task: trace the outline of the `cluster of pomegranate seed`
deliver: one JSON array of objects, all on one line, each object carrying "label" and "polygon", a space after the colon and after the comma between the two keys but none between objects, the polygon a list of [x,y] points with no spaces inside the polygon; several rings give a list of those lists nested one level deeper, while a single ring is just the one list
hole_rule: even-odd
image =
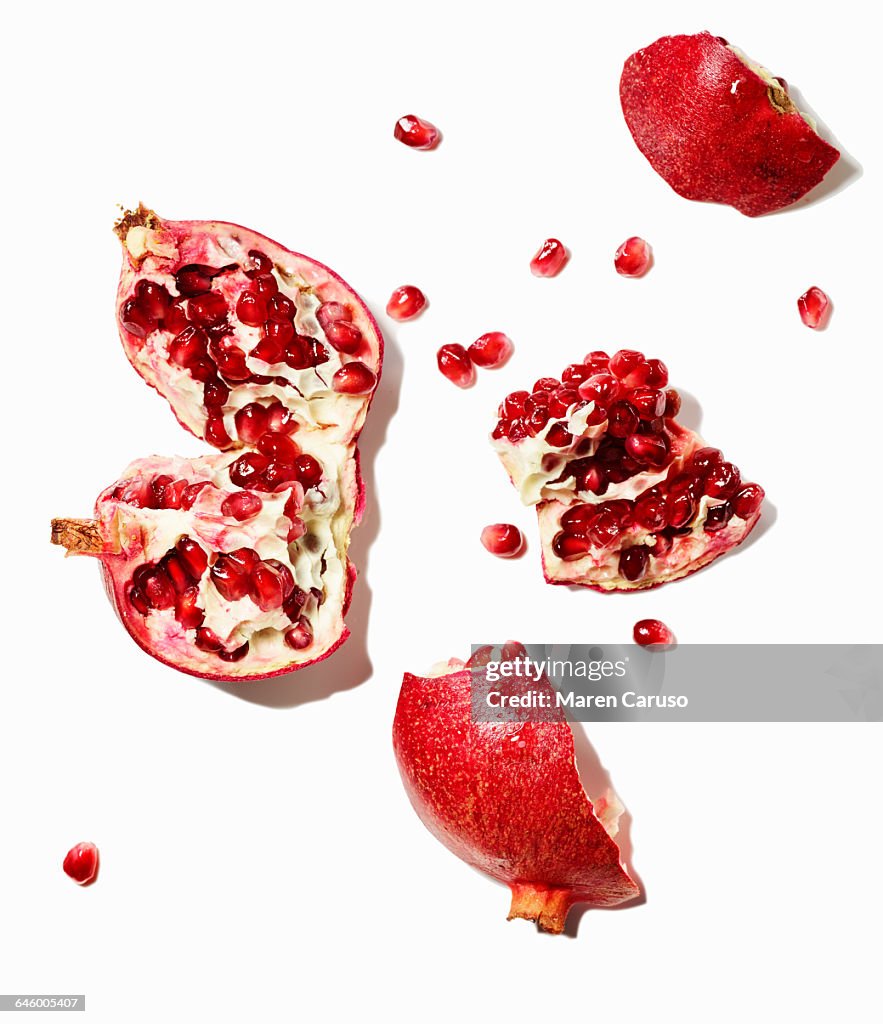
[{"label": "cluster of pomegranate seed", "polygon": [[99,866],[99,852],[97,846],[90,842],[81,842],[72,847],[65,856],[63,863],[63,871],[78,884],[82,886],[90,885],[97,877]]},{"label": "cluster of pomegranate seed", "polygon": [[510,339],[501,332],[490,332],[481,336],[467,348],[457,343],[443,345],[437,352],[437,362],[440,372],[453,383],[462,388],[469,388],[475,383],[476,377],[475,367],[494,369],[501,367],[510,357],[515,348]]},{"label": "cluster of pomegranate seed", "polygon": [[633,630],[634,641],[641,646],[651,646],[666,647],[674,644],[674,635],[668,626],[658,619],[643,619],[635,623]]},{"label": "cluster of pomegranate seed", "polygon": [[208,480],[193,482],[183,479],[176,480],[168,475],[161,475],[150,478],[133,477],[123,481],[114,489],[113,498],[135,507],[153,509],[191,509],[201,491],[206,487],[213,486]]},{"label": "cluster of pomegranate seed", "polygon": [[514,557],[521,553],[524,547],[524,538],[519,528],[511,524],[500,523],[487,526],[481,531],[481,541],[486,550],[499,557],[506,558]]},{"label": "cluster of pomegranate seed", "polygon": [[649,268],[651,260],[651,248],[645,240],[634,235],[622,243],[616,251],[614,258],[614,265],[616,270],[621,276],[632,277],[639,277],[644,275]]},{"label": "cluster of pomegranate seed", "polygon": [[387,315],[397,321],[405,321],[413,319],[421,313],[426,305],[426,297],[420,289],[412,285],[404,285],[394,290],[386,306]]},{"label": "cluster of pomegranate seed", "polygon": [[440,142],[441,133],[433,124],[413,114],[401,116],[395,125],[394,134],[396,139],[411,148],[422,150],[431,150]]},{"label": "cluster of pomegranate seed", "polygon": [[554,238],[547,238],[530,262],[530,268],[533,275],[539,277],[554,277],[562,270],[569,257],[566,249],[562,242]]},{"label": "cluster of pomegranate seed", "polygon": [[174,608],[175,618],[185,630],[195,630],[194,643],[201,650],[217,654],[222,661],[237,662],[248,654],[248,642],[228,651],[218,636],[203,625],[205,613],[199,602],[199,584],[207,570],[213,586],[224,599],[232,602],[248,597],[264,612],[281,608],[292,624],[284,636],[285,642],[296,651],[308,647],[312,640],[312,627],[301,613],[310,596],[321,604],[322,592],[315,589],[309,593],[296,586],[291,569],[277,559],[262,559],[252,548],[242,548],[216,556],[210,567],[207,552],[192,538],[185,536],[156,563],[144,563],[133,572],[127,599],[141,615]]},{"label": "cluster of pomegranate seed", "polygon": [[824,326],[828,316],[830,301],[826,293],[814,285],[804,293],[797,301],[798,308],[802,323],[813,330]]}]

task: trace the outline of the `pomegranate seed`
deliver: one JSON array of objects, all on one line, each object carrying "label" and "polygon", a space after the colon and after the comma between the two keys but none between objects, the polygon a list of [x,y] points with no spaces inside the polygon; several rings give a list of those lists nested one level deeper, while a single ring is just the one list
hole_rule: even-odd
[{"label": "pomegranate seed", "polygon": [[363,340],[361,331],[354,324],[343,321],[337,321],[328,325],[325,331],[326,338],[334,348],[347,354],[355,354],[361,346]]},{"label": "pomegranate seed", "polygon": [[63,863],[63,871],[78,884],[84,886],[91,884],[96,879],[99,868],[99,852],[97,846],[90,842],[81,842],[72,847],[65,856]]},{"label": "pomegranate seed", "polygon": [[[278,340],[262,337],[249,354],[251,358],[260,360],[268,364],[274,364],[283,361],[286,351],[284,346]],[[291,364],[296,368],[306,368],[308,364],[305,360],[302,365],[298,366]]]},{"label": "pomegranate seed", "polygon": [[652,466],[662,466],[668,458],[670,450],[670,445],[666,434],[630,434],[625,441],[625,450],[639,462],[648,464]]},{"label": "pomegranate seed", "polygon": [[158,566],[154,571],[146,573],[138,580],[138,584],[143,591],[149,605],[152,609],[160,610],[172,607],[175,602],[175,590],[169,578]]},{"label": "pomegranate seed", "polygon": [[660,359],[650,359],[641,364],[629,375],[628,382],[631,387],[646,386],[653,388],[665,388],[668,382],[669,376],[666,365]]},{"label": "pomegranate seed", "polygon": [[542,392],[554,391],[561,385],[561,381],[554,378],[541,378],[533,385],[533,393]]},{"label": "pomegranate seed", "polygon": [[507,437],[511,442],[516,443],[522,440],[528,435],[527,426],[521,419],[517,419],[508,423],[507,428]]},{"label": "pomegranate seed", "polygon": [[181,507],[186,510],[191,509],[196,501],[200,492],[205,488],[212,485],[207,481],[202,481],[197,483],[187,486],[182,494]]},{"label": "pomegranate seed", "polygon": [[607,372],[590,376],[579,385],[579,396],[589,401],[599,402],[607,407],[616,398],[620,389],[618,379]]},{"label": "pomegranate seed", "polygon": [[560,521],[562,528],[569,532],[584,535],[588,526],[598,511],[598,507],[590,504],[578,504],[571,507],[564,512]]},{"label": "pomegranate seed", "polygon": [[593,520],[589,528],[589,535],[593,543],[602,548],[612,545],[619,537],[623,530],[623,525],[618,515],[610,509],[599,512]]},{"label": "pomegranate seed", "polygon": [[395,126],[394,137],[408,147],[420,150],[429,150],[434,148],[440,140],[440,132],[434,125],[416,115],[410,114],[400,117]]},{"label": "pomegranate seed", "polygon": [[332,323],[341,321],[346,322],[352,322],[352,312],[347,306],[335,301],[320,304],[316,313],[317,319],[324,332]]},{"label": "pomegranate seed", "polygon": [[320,482],[322,477],[322,468],[320,463],[312,456],[306,454],[302,454],[297,456],[294,462],[294,466],[297,474],[297,479],[306,491]]},{"label": "pomegranate seed", "polygon": [[508,394],[501,404],[498,410],[498,415],[503,419],[513,419],[522,416],[527,410],[526,401],[532,396],[526,391],[517,391]]},{"label": "pomegranate seed", "polygon": [[142,308],[135,298],[130,298],[125,301],[120,309],[119,320],[124,329],[137,337],[144,338],[157,328],[157,321],[145,311]]},{"label": "pomegranate seed", "polygon": [[827,295],[817,287],[813,286],[798,299],[797,304],[802,322],[809,328],[816,329],[823,326],[827,318],[830,301]]},{"label": "pomegranate seed", "polygon": [[275,433],[291,434],[297,430],[298,424],[292,413],[279,402],[275,402],[267,408],[267,429]]},{"label": "pomegranate seed", "polygon": [[295,587],[294,578],[290,568],[280,561],[276,559],[265,559],[265,564],[270,566],[276,570],[280,577],[282,586],[283,602],[287,600],[293,592]]},{"label": "pomegranate seed", "polygon": [[404,285],[394,290],[387,304],[386,309],[387,314],[396,321],[406,321],[415,318],[426,307],[426,298],[420,289],[411,285]]},{"label": "pomegranate seed", "polygon": [[212,280],[216,273],[215,268],[196,264],[190,264],[179,269],[175,275],[175,282],[178,293],[182,296],[196,296],[210,291]]},{"label": "pomegranate seed", "polygon": [[377,381],[375,374],[363,363],[358,361],[354,361],[346,364],[335,373],[332,379],[332,389],[337,393],[353,395],[362,395],[369,394],[375,388]]},{"label": "pomegranate seed", "polygon": [[558,422],[550,427],[545,438],[547,445],[558,448],[567,446],[572,443],[573,438],[564,423]]},{"label": "pomegranate seed", "polygon": [[158,321],[163,320],[172,303],[171,297],[164,285],[142,278],[135,287],[135,294],[138,305],[147,315]]},{"label": "pomegranate seed", "polygon": [[214,632],[204,626],[197,629],[194,641],[195,645],[200,649],[207,652],[216,653],[222,649],[222,641]]},{"label": "pomegranate seed", "polygon": [[504,365],[511,356],[514,350],[513,342],[502,332],[489,332],[481,336],[468,347],[468,355],[476,366],[483,368],[498,368]]},{"label": "pomegranate seed", "polygon": [[198,586],[191,586],[178,595],[175,607],[175,618],[184,629],[196,629],[201,626],[204,620],[204,610],[198,606],[199,590]]},{"label": "pomegranate seed", "polygon": [[229,468],[230,479],[233,484],[244,489],[252,488],[255,480],[262,474],[269,464],[269,460],[264,454],[257,452],[248,452],[237,459]]},{"label": "pomegranate seed", "polygon": [[250,263],[249,267],[245,271],[246,275],[252,279],[257,276],[270,273],[273,268],[273,261],[264,253],[258,250],[253,249],[248,252]]},{"label": "pomegranate seed", "polygon": [[437,364],[440,371],[447,379],[459,387],[465,389],[474,385],[476,378],[475,367],[466,349],[460,344],[455,343],[443,345],[437,352]]},{"label": "pomegranate seed", "polygon": [[613,437],[624,438],[636,431],[638,426],[638,417],[634,410],[628,403],[620,401],[615,403],[610,407],[608,415],[608,433]]},{"label": "pomegranate seed", "polygon": [[635,388],[629,392],[627,399],[642,420],[652,420],[662,416],[666,402],[666,397],[663,391],[654,388],[642,386]]},{"label": "pomegranate seed", "polygon": [[568,259],[567,250],[559,240],[552,238],[547,238],[530,262],[530,269],[534,276],[547,278],[556,276],[562,270]]},{"label": "pomegranate seed", "polygon": [[663,495],[646,492],[635,502],[634,515],[635,522],[640,526],[650,530],[657,530],[663,528],[666,524],[666,516],[665,499]]},{"label": "pomegranate seed", "polygon": [[640,277],[649,269],[651,257],[651,251],[647,241],[634,235],[620,245],[615,254],[614,261],[615,269],[620,275],[628,277]]},{"label": "pomegranate seed", "polygon": [[278,293],[271,296],[267,302],[267,315],[272,320],[280,322],[293,320],[296,314],[296,308],[294,302],[288,297]]},{"label": "pomegranate seed", "polygon": [[271,273],[262,273],[253,277],[251,287],[257,295],[266,300],[278,293],[279,286],[275,276]]},{"label": "pomegranate seed", "polygon": [[689,491],[675,494],[670,494],[666,505],[668,522],[671,527],[682,527],[691,522],[697,512],[693,496]]},{"label": "pomegranate seed", "polygon": [[235,570],[248,576],[252,571],[261,561],[260,557],[255,550],[248,548],[240,548],[231,552],[226,556],[230,561]]},{"label": "pomegranate seed", "polygon": [[159,566],[171,581],[176,593],[180,595],[192,585],[194,581],[184,560],[180,558],[178,553],[173,549],[161,559]]},{"label": "pomegranate seed", "polygon": [[592,376],[591,369],[584,364],[569,364],[561,374],[562,383],[577,387],[583,382]]},{"label": "pomegranate seed", "polygon": [[179,556],[185,563],[192,578],[199,581],[208,566],[208,556],[202,547],[195,541],[185,536],[178,541],[176,548]]},{"label": "pomegranate seed", "polygon": [[552,394],[548,391],[540,391],[530,395],[523,401],[523,413],[528,415],[537,410],[547,411],[552,401]]},{"label": "pomegranate seed", "polygon": [[181,508],[183,496],[187,486],[187,480],[181,479],[170,484],[164,489],[162,503],[162,508],[177,509]]},{"label": "pomegranate seed", "polygon": [[245,290],[239,297],[236,308],[236,316],[244,325],[255,327],[261,326],[267,318],[268,313],[266,300],[260,295],[250,290]]},{"label": "pomegranate seed", "polygon": [[285,633],[284,638],[286,644],[295,650],[301,650],[311,646],[313,639],[313,632],[309,622],[305,617],[300,617],[291,629]]},{"label": "pomegranate seed", "polygon": [[676,416],[679,412],[681,408],[681,399],[679,393],[674,389],[667,389],[665,393],[666,395],[666,405],[664,413],[665,417],[670,418]]},{"label": "pomegranate seed", "polygon": [[181,333],[189,324],[184,307],[179,303],[174,303],[167,311],[164,317],[163,324],[165,330],[174,335]]},{"label": "pomegranate seed", "polygon": [[761,486],[753,483],[748,483],[739,490],[730,501],[734,513],[739,519],[748,520],[757,512],[766,494]]},{"label": "pomegranate seed", "polygon": [[727,461],[711,467],[705,479],[704,492],[712,497],[728,498],[736,492],[741,482],[741,476],[737,467]]},{"label": "pomegranate seed", "polygon": [[132,586],[129,590],[128,595],[128,599],[140,614],[145,615],[150,611],[150,607],[142,590],[137,586]]},{"label": "pomegranate seed", "polygon": [[249,643],[247,641],[239,647],[231,651],[223,650],[218,651],[218,655],[220,659],[226,662],[237,662],[243,659],[247,654],[249,650]]},{"label": "pomegranate seed", "polygon": [[196,327],[190,325],[174,338],[169,347],[169,356],[172,362],[181,367],[189,367],[200,359],[204,359],[207,355],[207,340],[203,331]]},{"label": "pomegranate seed", "polygon": [[316,366],[328,361],[330,357],[328,352],[324,345],[316,339],[306,339],[309,341],[310,363],[311,366]]},{"label": "pomegranate seed", "polygon": [[189,318],[195,323],[201,326],[209,326],[219,324],[226,318],[228,310],[225,298],[219,293],[211,292],[189,299],[187,306]]},{"label": "pomegranate seed", "polygon": [[154,508],[155,496],[150,481],[139,477],[123,481],[114,491],[114,497],[124,503],[143,508]]},{"label": "pomegranate seed", "polygon": [[577,490],[587,491],[599,495],[603,494],[607,491],[609,484],[603,469],[596,465],[592,465],[582,476],[578,485]]},{"label": "pomegranate seed", "polygon": [[555,392],[551,394],[549,405],[549,412],[551,416],[557,418],[564,417],[573,406],[578,402],[579,398],[578,392],[573,388],[563,386]]},{"label": "pomegranate seed", "polygon": [[210,570],[210,577],[215,587],[224,599],[234,601],[245,597],[249,591],[249,574],[242,565],[228,555],[221,554]]},{"label": "pomegranate seed", "polygon": [[708,507],[706,511],[706,515],[704,523],[704,531],[708,533],[716,532],[725,528],[733,515],[733,510],[728,501],[724,503]]},{"label": "pomegranate seed", "polygon": [[632,583],[639,580],[645,575],[649,560],[649,553],[646,547],[642,545],[635,545],[624,550],[620,555],[618,565],[620,575]]},{"label": "pomegranate seed", "polygon": [[206,425],[205,434],[205,440],[209,443],[217,447],[223,448],[231,444],[232,440],[227,432],[222,415],[209,415]]},{"label": "pomegranate seed", "polygon": [[154,507],[159,508],[163,507],[163,503],[164,493],[167,486],[173,483],[173,477],[166,475],[161,475],[154,478],[150,483],[154,493]]},{"label": "pomegranate seed", "polygon": [[244,352],[228,339],[224,339],[227,343],[215,355],[218,371],[228,380],[235,383],[246,381],[250,379],[251,373],[246,364]]},{"label": "pomegranate seed", "polygon": [[610,372],[620,379],[624,379],[641,364],[645,362],[644,354],[635,350],[620,350],[610,359],[609,364]]},{"label": "pomegranate seed", "polygon": [[662,558],[669,553],[673,545],[673,541],[672,537],[664,533],[656,533],[654,545],[647,547],[653,557]]},{"label": "pomegranate seed", "polygon": [[248,492],[238,492],[229,496],[222,502],[221,511],[224,516],[231,517],[241,522],[250,519],[259,514],[263,506],[262,500],[258,495]]},{"label": "pomegranate seed", "polygon": [[235,425],[238,438],[247,444],[255,444],[260,437],[264,434],[267,428],[268,414],[267,409],[259,403],[253,402],[244,406],[235,413]]},{"label": "pomegranate seed", "polygon": [[264,611],[271,611],[282,606],[283,600],[283,588],[282,577],[277,569],[265,562],[259,562],[251,572],[249,593],[253,601]]},{"label": "pomegranate seed", "polygon": [[203,401],[207,408],[220,409],[225,405],[229,397],[229,388],[223,382],[218,379],[208,381],[204,384],[203,395]]},{"label": "pomegranate seed", "polygon": [[487,526],[481,531],[481,542],[487,551],[502,558],[514,557],[522,551],[524,544],[524,539],[520,530],[515,525],[499,523]]},{"label": "pomegranate seed", "polygon": [[591,549],[591,541],[586,537],[560,531],[553,540],[552,545],[553,550],[557,557],[564,561],[569,561],[584,557]]},{"label": "pomegranate seed", "polygon": [[657,619],[645,619],[637,621],[633,628],[633,636],[635,643],[644,646],[668,646],[674,643],[674,636],[672,632],[664,623]]},{"label": "pomegranate seed", "polygon": [[296,622],[307,600],[307,592],[298,587],[294,586],[291,593],[286,599],[283,605],[283,610],[292,622]]},{"label": "pomegranate seed", "polygon": [[267,432],[260,437],[257,443],[258,451],[279,462],[293,464],[295,457],[300,453],[300,449],[286,434]]},{"label": "pomegranate seed", "polygon": [[694,452],[691,458],[690,463],[695,469],[704,472],[715,466],[719,466],[723,461],[723,453],[718,449],[711,447],[703,447]]},{"label": "pomegranate seed", "polygon": [[290,486],[297,478],[297,471],[291,462],[273,460],[269,463],[262,476],[262,489],[273,492]]}]

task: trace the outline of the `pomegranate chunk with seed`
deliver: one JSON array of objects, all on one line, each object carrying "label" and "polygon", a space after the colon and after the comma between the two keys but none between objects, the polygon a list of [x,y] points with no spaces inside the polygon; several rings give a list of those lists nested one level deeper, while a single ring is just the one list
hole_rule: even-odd
[{"label": "pomegranate chunk with seed", "polygon": [[468,388],[475,384],[476,376],[475,367],[468,352],[462,345],[455,343],[442,345],[437,354],[437,362],[440,372],[450,381],[461,388]]},{"label": "pomegranate chunk with seed", "polygon": [[97,877],[99,866],[99,852],[97,846],[90,842],[81,842],[72,847],[65,856],[63,863],[63,869],[66,874],[81,886],[87,886],[94,882]]},{"label": "pomegranate chunk with seed", "polygon": [[401,117],[396,123],[394,133],[396,139],[411,148],[422,150],[429,150],[435,148],[440,140],[441,133],[433,124],[413,114],[409,114]]},{"label": "pomegranate chunk with seed", "polygon": [[614,258],[614,265],[618,274],[627,277],[639,277],[644,275],[650,267],[651,259],[651,248],[645,240],[634,235],[622,243],[616,251]]},{"label": "pomegranate chunk with seed", "polygon": [[545,240],[530,262],[530,268],[533,275],[539,277],[554,277],[562,270],[568,259],[568,253],[563,243],[556,239],[550,238]]},{"label": "pomegranate chunk with seed", "polygon": [[499,523],[487,526],[481,531],[481,541],[486,550],[495,555],[502,558],[510,558],[519,554],[524,546],[524,537],[520,530],[515,525]]},{"label": "pomegranate chunk with seed", "polygon": [[415,318],[422,312],[426,305],[426,299],[423,292],[414,285],[405,285],[394,290],[387,304],[386,309],[387,314],[396,321],[406,321]]},{"label": "pomegranate chunk with seed", "polygon": [[671,630],[661,621],[657,619],[642,619],[635,623],[633,630],[634,642],[642,646],[671,646],[674,642],[674,636]]},{"label": "pomegranate chunk with seed", "polygon": [[508,336],[501,332],[489,332],[481,336],[468,347],[468,354],[474,364],[481,368],[498,368],[504,365],[512,355],[514,347]]},{"label": "pomegranate chunk with seed", "polygon": [[817,329],[825,326],[829,313],[830,299],[820,288],[813,286],[804,293],[797,301],[798,308],[801,319],[804,325],[812,329]]}]

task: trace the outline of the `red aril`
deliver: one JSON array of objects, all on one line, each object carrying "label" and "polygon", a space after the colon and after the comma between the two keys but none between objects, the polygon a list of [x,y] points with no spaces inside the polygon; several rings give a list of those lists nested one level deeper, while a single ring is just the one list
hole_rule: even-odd
[{"label": "red aril", "polygon": [[99,852],[97,846],[90,842],[81,842],[72,847],[65,856],[63,863],[63,869],[66,874],[81,886],[86,886],[91,884],[96,880],[99,868]]},{"label": "red aril", "polygon": [[468,347],[468,355],[476,366],[482,368],[498,368],[504,365],[511,356],[514,350],[514,346],[508,336],[500,332],[489,332],[481,336]]},{"label": "red aril", "polygon": [[386,311],[389,316],[397,321],[405,321],[413,319],[422,312],[426,305],[426,298],[420,289],[412,285],[404,285],[394,290],[386,306]]},{"label": "red aril", "polygon": [[486,550],[499,557],[508,558],[516,556],[524,549],[524,539],[520,530],[515,525],[499,523],[487,526],[481,531],[481,541]]},{"label": "red aril", "polygon": [[651,251],[647,241],[634,235],[622,243],[616,251],[614,258],[614,263],[617,273],[626,277],[639,277],[645,274],[649,268],[651,260]]},{"label": "red aril", "polygon": [[657,619],[642,619],[635,623],[633,630],[634,642],[642,646],[656,646],[663,647],[672,645],[674,641],[674,636],[671,630],[661,621]]},{"label": "red aril", "polygon": [[462,345],[455,343],[442,345],[437,354],[437,362],[440,372],[450,381],[461,388],[470,388],[475,382],[476,378],[475,367],[467,351]]},{"label": "red aril", "polygon": [[824,326],[827,320],[829,308],[829,297],[818,287],[813,286],[798,298],[798,308],[801,319],[804,325],[812,329],[817,329]]},{"label": "red aril", "polygon": [[530,268],[533,275],[539,277],[554,277],[562,270],[568,259],[568,253],[564,245],[558,239],[548,238],[543,243],[530,262]]},{"label": "red aril", "polygon": [[394,133],[396,139],[411,148],[422,150],[433,149],[440,140],[440,131],[429,122],[413,114],[409,114],[401,117],[396,123]]}]

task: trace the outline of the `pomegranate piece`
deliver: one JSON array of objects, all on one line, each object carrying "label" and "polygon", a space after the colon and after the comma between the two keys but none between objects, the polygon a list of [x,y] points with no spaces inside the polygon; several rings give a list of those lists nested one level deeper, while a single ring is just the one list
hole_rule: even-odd
[{"label": "pomegranate piece", "polygon": [[738,545],[756,524],[765,492],[758,484],[743,481],[740,471],[716,448],[706,447],[698,435],[676,422],[677,392],[661,390],[669,382],[666,364],[637,350],[621,350],[610,356],[603,352],[590,352],[583,363],[565,367],[560,380],[578,382],[576,388],[555,378],[540,378],[531,392],[515,391],[501,402],[490,439],[524,503],[537,507],[546,582],[583,585],[604,591],[646,589],[689,575]]},{"label": "pomegranate piece", "polygon": [[426,305],[426,298],[420,289],[412,285],[404,285],[394,290],[386,306],[386,311],[389,316],[397,321],[405,321],[413,319],[421,313]]},{"label": "pomegranate piece", "polygon": [[[427,679],[405,673],[393,724],[393,746],[405,790],[416,813],[432,834],[461,860],[509,886],[512,894],[509,917],[536,921],[540,929],[557,935],[563,931],[567,914],[575,903],[610,907],[638,897],[640,890],[625,870],[615,839],[623,807],[610,790],[591,800],[583,788],[576,768],[573,732],[565,720],[513,722],[474,722],[472,712],[473,676],[494,652],[480,652],[470,667],[451,661],[447,672]],[[554,693],[545,679],[530,688]],[[517,645],[509,655],[524,649]]]},{"label": "pomegranate piece", "polygon": [[614,258],[614,265],[616,270],[621,276],[630,277],[639,277],[644,275],[650,267],[651,257],[650,247],[645,240],[634,235],[622,243],[616,251]]},{"label": "pomegranate piece", "polygon": [[664,623],[657,619],[643,619],[635,623],[633,630],[634,642],[642,646],[656,646],[663,647],[672,645],[674,641],[674,636],[671,630]]},{"label": "pomegranate piece", "polygon": [[539,277],[554,277],[561,271],[568,260],[569,255],[563,243],[553,238],[547,238],[530,262],[530,268],[533,275]]},{"label": "pomegranate piece", "polygon": [[96,880],[99,868],[99,852],[97,846],[90,842],[81,842],[72,847],[65,856],[63,863],[63,869],[66,874],[81,886],[88,886]]},{"label": "pomegranate piece", "polygon": [[500,332],[489,332],[481,336],[469,346],[467,351],[469,357],[477,367],[494,369],[503,366],[511,356],[514,350],[514,346],[508,336]]},{"label": "pomegranate piece", "polygon": [[758,216],[792,204],[818,185],[841,154],[817,134],[809,118],[801,114],[790,97],[785,83],[754,63],[723,40],[706,32],[693,35],[665,36],[627,58],[620,81],[620,97],[625,120],[638,147],[657,173],[683,198],[729,204],[747,216]]},{"label": "pomegranate piece", "polygon": [[438,350],[437,357],[438,368],[445,377],[460,388],[468,388],[474,385],[476,378],[475,367],[466,349],[461,344],[454,343],[444,345]]},{"label": "pomegranate piece", "polygon": [[511,524],[498,524],[486,526],[481,533],[481,541],[486,550],[495,555],[502,558],[510,558],[518,555],[524,548],[524,537],[519,528]]},{"label": "pomegranate piece", "polygon": [[818,329],[826,324],[829,312],[829,299],[825,292],[814,285],[804,293],[797,301],[800,317],[804,325],[812,329]]},{"label": "pomegranate piece", "polygon": [[409,114],[401,117],[396,123],[394,133],[396,139],[411,148],[422,150],[429,150],[435,148],[440,140],[441,134],[437,128],[429,122],[413,114]]}]

